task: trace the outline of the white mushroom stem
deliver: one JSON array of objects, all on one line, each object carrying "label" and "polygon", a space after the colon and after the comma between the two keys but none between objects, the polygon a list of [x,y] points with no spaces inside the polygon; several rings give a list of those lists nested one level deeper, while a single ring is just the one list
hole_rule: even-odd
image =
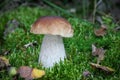
[{"label": "white mushroom stem", "polygon": [[45,35],[43,39],[42,46],[41,44],[41,49],[39,57],[39,63],[41,63],[44,67],[48,68],[52,67],[55,63],[59,63],[61,61],[59,60],[64,61],[64,58],[66,58],[66,54],[65,51],[62,37],[57,35]]}]

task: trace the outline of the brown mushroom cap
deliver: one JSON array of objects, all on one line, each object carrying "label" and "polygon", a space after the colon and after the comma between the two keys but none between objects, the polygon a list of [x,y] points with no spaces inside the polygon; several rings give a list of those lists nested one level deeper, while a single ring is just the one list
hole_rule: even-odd
[{"label": "brown mushroom cap", "polygon": [[48,34],[55,35],[59,35],[63,37],[72,37],[73,35],[73,30],[70,23],[66,20],[63,18],[56,16],[45,16],[38,19],[38,20],[33,23],[35,24],[32,24],[30,32],[36,34]]}]

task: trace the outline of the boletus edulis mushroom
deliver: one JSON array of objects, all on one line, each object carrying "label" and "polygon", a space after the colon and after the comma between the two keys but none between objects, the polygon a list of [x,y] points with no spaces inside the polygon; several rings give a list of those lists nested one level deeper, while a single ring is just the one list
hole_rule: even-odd
[{"label": "boletus edulis mushroom", "polygon": [[72,37],[73,35],[73,30],[70,23],[65,19],[61,17],[55,16],[43,16],[45,17],[41,17],[32,24],[30,32],[36,34],[43,34],[45,35],[43,39],[40,52],[39,57],[39,58],[38,62],[42,64],[45,68],[52,68],[50,67],[54,66],[55,63],[59,63],[61,59],[61,62],[62,60],[63,62],[66,57],[65,49],[64,46],[62,37]]}]

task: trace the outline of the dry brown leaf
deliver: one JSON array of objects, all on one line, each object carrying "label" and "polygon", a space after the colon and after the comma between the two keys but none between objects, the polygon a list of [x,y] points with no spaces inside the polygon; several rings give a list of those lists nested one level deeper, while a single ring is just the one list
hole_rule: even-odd
[{"label": "dry brown leaf", "polygon": [[98,29],[94,29],[94,32],[96,36],[104,36],[106,33],[107,27],[105,25],[101,25],[101,28]]},{"label": "dry brown leaf", "polygon": [[95,51],[97,51],[97,47],[93,44],[92,45],[92,54],[93,56],[97,56],[99,54]]},{"label": "dry brown leaf", "polygon": [[93,43],[92,45],[92,55],[95,56],[103,55],[105,52],[105,50],[101,47],[102,48],[97,48]]},{"label": "dry brown leaf", "polygon": [[40,70],[35,68],[31,68],[28,66],[21,66],[18,70],[18,75],[19,73],[20,77],[24,78],[26,80],[30,80],[40,78],[44,75],[45,75],[45,71],[44,70]]},{"label": "dry brown leaf", "polygon": [[97,63],[98,65],[104,58],[104,52],[98,56]]},{"label": "dry brown leaf", "polygon": [[106,66],[98,65],[100,64],[90,63],[90,65],[94,68],[99,69],[108,73],[111,73],[115,71],[115,70]]},{"label": "dry brown leaf", "polygon": [[105,50],[101,47],[102,48],[97,48],[93,43],[92,45],[92,55],[94,56],[98,56],[97,63],[97,64],[101,63],[99,62],[104,59]]},{"label": "dry brown leaf", "polygon": [[22,66],[18,69],[18,73],[20,76],[21,77],[26,79],[27,78],[32,79],[31,76],[32,68],[31,68],[27,66]]}]

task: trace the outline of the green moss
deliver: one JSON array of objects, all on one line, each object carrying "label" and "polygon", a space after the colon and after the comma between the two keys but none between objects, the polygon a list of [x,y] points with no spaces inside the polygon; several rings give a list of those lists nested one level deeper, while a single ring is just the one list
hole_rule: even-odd
[{"label": "green moss", "polygon": [[[50,70],[45,68],[46,74],[42,79],[43,80],[81,80],[83,71],[88,70],[91,72],[91,76],[89,76],[88,80],[116,80],[120,79],[120,68],[119,70],[120,64],[120,35],[119,37],[120,32],[116,33],[112,32],[112,29],[114,24],[109,24],[108,27],[110,27],[108,33],[104,37],[100,37],[100,38],[95,36],[93,31],[94,29],[94,25],[87,21],[81,20],[77,18],[67,18],[72,25],[74,30],[74,36],[71,38],[64,38],[64,42],[67,55],[67,58],[64,63],[56,64],[54,68]],[[20,23],[20,27],[15,30],[16,31],[12,33],[7,36],[4,42],[4,44],[2,48],[6,50],[11,50],[10,54],[6,55],[6,56],[9,60],[11,65],[18,68],[23,65],[34,67],[41,69],[44,69],[39,65],[37,64],[38,60],[38,56],[39,52],[41,46],[39,45],[35,47],[30,47],[26,49],[23,46],[28,43],[31,42],[36,41],[40,44],[41,44],[43,36],[41,35],[36,35],[29,33],[31,24],[38,18],[38,17],[48,15],[57,15],[55,12],[50,10],[50,9],[39,8],[33,7],[35,8],[25,7],[21,7],[17,9],[10,12],[6,12],[5,14],[0,17],[1,21],[1,25],[0,30],[1,31],[3,32],[5,24],[10,20],[13,19],[17,19]],[[92,69],[90,65],[89,66],[89,62],[96,62],[96,58],[94,57],[92,57],[91,52],[92,50],[90,45],[96,42],[99,47],[103,47],[106,49],[105,58],[103,62],[102,60],[102,65],[108,66],[111,67],[116,70],[113,74],[106,75],[104,72],[99,71]],[[1,72],[0,75],[0,80],[10,80],[11,78],[5,72]],[[22,27],[23,25],[24,27],[24,28]],[[18,79],[21,80],[21,79],[22,78]],[[23,29],[25,28],[26,30]]]}]

